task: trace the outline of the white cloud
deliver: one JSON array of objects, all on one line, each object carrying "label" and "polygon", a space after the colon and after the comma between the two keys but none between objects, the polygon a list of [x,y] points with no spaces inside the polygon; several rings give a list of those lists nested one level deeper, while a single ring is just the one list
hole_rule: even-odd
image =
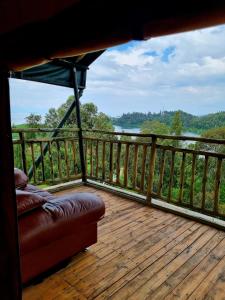
[{"label": "white cloud", "polygon": [[[201,114],[219,110],[225,110],[224,94],[225,76],[225,44],[221,42],[225,34],[225,26],[219,26],[221,27],[211,28],[180,34],[157,38],[135,44],[131,47],[125,48],[121,51],[116,48],[112,49],[104,54],[90,68],[88,79],[88,87],[84,97],[85,101],[92,100],[99,105],[101,110],[113,115],[118,115],[124,112],[134,110],[134,102],[136,111],[158,111],[164,109],[184,109],[196,114]],[[174,51],[168,54],[168,62],[163,59],[165,52],[173,46]],[[120,105],[113,105],[119,101]],[[101,69],[101,75],[99,76],[99,69]],[[103,74],[107,75],[105,80]]]},{"label": "white cloud", "polygon": [[[113,48],[103,54],[90,68],[88,75],[87,88],[82,99],[83,102],[91,101],[95,102],[100,110],[112,115],[120,115],[124,112],[133,111],[152,111],[182,109],[195,114],[202,114],[225,109],[225,43],[223,43],[225,32],[225,26],[216,27],[180,34],[151,39],[147,41],[132,43],[126,46]],[[12,84],[12,97],[13,115],[31,112],[40,112],[43,116],[50,107],[58,107],[72,92],[71,90],[33,83],[26,84],[20,81]]]}]

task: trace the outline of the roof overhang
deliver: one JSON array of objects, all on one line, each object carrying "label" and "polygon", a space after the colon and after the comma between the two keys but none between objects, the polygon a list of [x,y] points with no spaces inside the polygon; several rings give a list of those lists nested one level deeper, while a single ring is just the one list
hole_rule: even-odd
[{"label": "roof overhang", "polygon": [[5,25],[0,27],[0,67],[10,70],[23,70],[32,66],[46,63],[56,58],[62,58],[81,55],[81,54],[103,49],[132,40],[132,39],[141,40],[153,37],[196,29],[225,23],[225,0],[194,0],[182,1],[178,0],[164,1],[160,1],[142,0],[138,1],[116,0],[112,1],[94,0],[90,1],[68,0],[61,1],[57,0],[47,1],[41,0],[37,1],[31,0],[3,0],[0,5],[0,19]]}]

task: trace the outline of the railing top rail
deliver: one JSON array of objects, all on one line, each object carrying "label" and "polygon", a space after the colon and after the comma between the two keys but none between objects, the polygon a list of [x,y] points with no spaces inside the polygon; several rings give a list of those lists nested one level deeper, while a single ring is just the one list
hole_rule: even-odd
[{"label": "railing top rail", "polygon": [[80,130],[77,128],[57,128],[59,129],[55,128],[12,128],[12,133],[19,133],[24,132],[24,133],[28,132],[26,133],[33,132],[52,132],[56,131],[56,130],[60,132],[60,131],[63,132],[77,132]]},{"label": "railing top rail", "polygon": [[[225,145],[225,139],[216,139],[199,137],[181,136],[168,135],[158,134],[146,134],[138,133],[118,132],[108,131],[92,129],[83,129],[84,132],[105,134],[109,135],[120,136],[141,137],[146,138],[154,138],[166,140],[190,141],[206,143]],[[57,128],[59,129],[53,128],[12,128],[12,133],[24,133],[37,132],[41,133],[48,132],[53,132],[56,130],[59,132],[77,132],[80,130],[77,128]]]},{"label": "railing top rail", "polygon": [[220,144],[224,144],[225,146],[225,139],[220,139],[204,138],[200,137],[180,136],[167,135],[157,134],[150,134],[134,133],[118,132],[106,131],[91,129],[83,129],[84,132],[92,132],[105,134],[114,135],[128,136],[141,137],[145,137],[163,139],[167,140],[168,139],[172,140],[189,141],[194,141],[206,143]]}]

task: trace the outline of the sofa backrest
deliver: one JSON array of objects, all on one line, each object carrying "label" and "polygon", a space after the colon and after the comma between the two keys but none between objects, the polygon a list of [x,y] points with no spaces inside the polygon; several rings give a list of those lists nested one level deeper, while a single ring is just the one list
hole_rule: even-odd
[{"label": "sofa backrest", "polygon": [[21,170],[17,168],[14,168],[14,175],[15,185],[16,189],[22,189],[22,190],[26,187],[28,182],[28,178],[26,174]]}]

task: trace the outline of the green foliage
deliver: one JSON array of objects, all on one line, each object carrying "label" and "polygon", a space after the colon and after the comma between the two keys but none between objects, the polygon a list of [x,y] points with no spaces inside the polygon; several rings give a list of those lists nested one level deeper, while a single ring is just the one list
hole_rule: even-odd
[{"label": "green foliage", "polygon": [[182,134],[182,124],[181,115],[180,111],[177,111],[174,116],[173,118],[170,132],[175,135],[178,136]]},{"label": "green foliage", "polygon": [[26,119],[26,123],[29,128],[38,128],[42,126],[41,121],[42,118],[41,115],[37,115],[37,114],[32,113],[25,118]]},{"label": "green foliage", "polygon": [[[108,116],[101,112],[98,112],[98,107],[91,102],[83,104],[80,104],[80,109],[82,125],[83,129],[94,129],[114,131],[111,119]],[[62,119],[74,100],[74,96],[69,96],[65,103],[62,104],[58,109],[50,108],[48,112],[45,116],[45,127],[56,128],[59,123]],[[77,122],[76,113],[75,109],[74,109],[66,122],[65,127],[76,127]]]},{"label": "green foliage", "polygon": [[[171,128],[173,118],[178,111],[164,111],[157,113],[150,113],[152,112],[144,113],[136,112],[124,114],[120,117],[116,118],[112,118],[113,124],[126,128],[141,127],[144,121],[158,121],[165,124]],[[181,122],[182,120],[183,128],[187,131],[195,132],[200,133],[205,130],[211,129],[212,128],[221,127],[225,126],[225,113],[224,111],[216,113],[206,115],[202,116],[196,116],[185,112],[180,110],[179,110]]]},{"label": "green foliage", "polygon": [[142,124],[141,129],[141,133],[146,134],[154,133],[155,134],[163,134],[168,135],[170,131],[170,128],[165,124],[158,121],[146,121]]}]

